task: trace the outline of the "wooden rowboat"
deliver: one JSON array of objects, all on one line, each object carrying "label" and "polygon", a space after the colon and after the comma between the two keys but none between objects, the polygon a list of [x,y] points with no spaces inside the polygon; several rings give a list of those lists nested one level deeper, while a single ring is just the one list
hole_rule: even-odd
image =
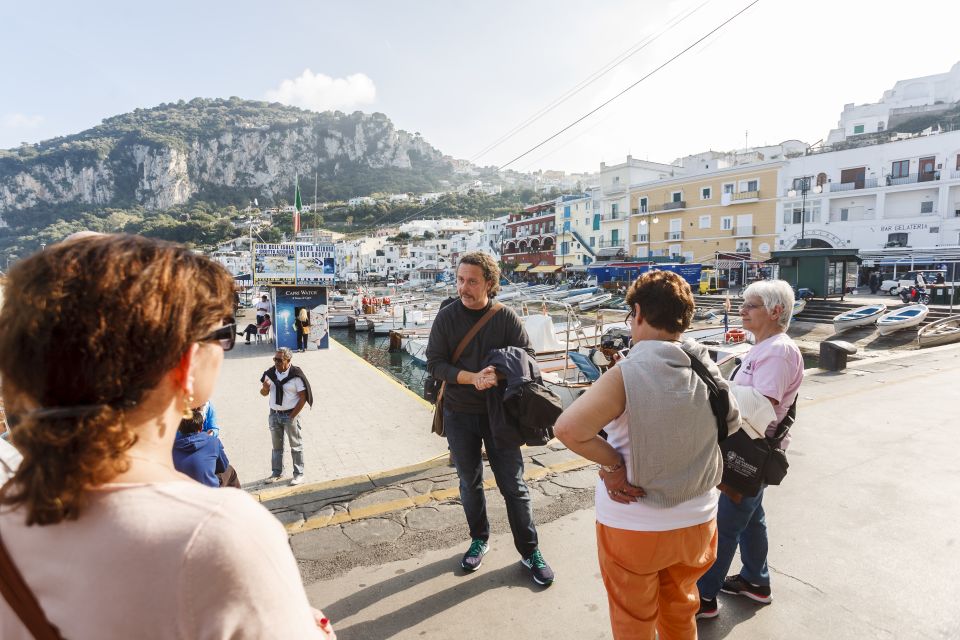
[{"label": "wooden rowboat", "polygon": [[928,306],[921,304],[916,304],[901,308],[881,316],[877,321],[877,325],[880,335],[888,335],[897,331],[918,326],[925,319],[929,312]]},{"label": "wooden rowboat", "polygon": [[918,332],[918,338],[919,348],[928,347],[952,343],[960,340],[960,315],[954,315],[931,323],[920,328]]},{"label": "wooden rowboat", "polygon": [[834,317],[833,321],[835,332],[839,333],[858,326],[871,325],[875,323],[878,318],[886,312],[887,307],[884,303],[876,304],[859,307],[850,311],[842,313]]}]

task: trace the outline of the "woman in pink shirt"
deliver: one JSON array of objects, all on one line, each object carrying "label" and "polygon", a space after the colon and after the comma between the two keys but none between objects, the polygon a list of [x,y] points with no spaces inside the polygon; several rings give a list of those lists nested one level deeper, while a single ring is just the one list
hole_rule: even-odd
[{"label": "woman in pink shirt", "polygon": [[[60,636],[72,638],[333,638],[328,621],[309,605],[283,527],[245,491],[206,487],[175,471],[172,459],[173,440],[182,416],[209,400],[224,357],[236,340],[230,275],[219,265],[180,246],[129,235],[102,235],[64,241],[17,263],[9,273],[0,320],[0,373],[8,416],[16,418],[11,440],[24,457],[13,478],[0,488],[0,555],[7,555],[41,608],[44,628],[56,627]],[[0,599],[0,638],[16,640],[32,637],[22,622],[26,606]]]},{"label": "woman in pink shirt", "polygon": [[[747,354],[733,380],[734,385],[752,388],[761,402],[769,402],[776,417],[766,426],[766,436],[772,436],[796,398],[802,381],[804,368],[802,355],[792,339],[786,334],[792,314],[794,295],[791,285],[783,280],[766,280],[753,283],[744,292],[740,313],[744,329],[754,334],[755,344]],[[769,572],[767,563],[768,543],[765,515],[762,503],[764,492],[763,487],[756,497],[743,496],[736,502],[724,493],[720,496],[717,519],[718,539],[717,560],[698,582],[701,601],[698,618],[715,618],[718,614],[718,592],[744,596],[755,602],[766,604],[772,601]],[[738,546],[743,567],[738,574],[726,576]],[[782,441],[781,447],[787,449],[789,436]]]}]

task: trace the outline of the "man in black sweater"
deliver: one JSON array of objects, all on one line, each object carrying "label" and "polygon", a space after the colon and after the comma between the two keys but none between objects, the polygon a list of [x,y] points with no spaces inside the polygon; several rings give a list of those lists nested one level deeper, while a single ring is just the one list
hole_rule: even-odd
[{"label": "man in black sweater", "polygon": [[513,311],[505,307],[493,316],[466,347],[456,362],[451,361],[460,341],[494,304],[493,298],[499,289],[500,271],[496,261],[480,251],[462,255],[457,270],[458,300],[441,309],[434,320],[426,352],[428,370],[434,378],[446,382],[444,393],[444,429],[460,481],[460,493],[472,540],[461,562],[462,569],[473,572],[481,566],[483,556],[488,552],[489,526],[484,495],[481,447],[485,446],[491,467],[501,494],[504,498],[515,545],[534,581],[547,587],[554,581],[554,574],[539,551],[529,491],[523,479],[523,458],[519,448],[506,449],[495,444],[490,429],[484,392],[497,384],[496,371],[491,367],[482,368],[481,364],[490,350],[513,346],[532,351],[529,339],[520,320]]}]

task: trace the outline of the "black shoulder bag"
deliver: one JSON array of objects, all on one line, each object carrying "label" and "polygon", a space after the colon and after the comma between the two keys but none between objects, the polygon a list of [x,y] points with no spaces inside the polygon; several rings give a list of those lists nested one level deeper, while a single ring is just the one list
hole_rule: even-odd
[{"label": "black shoulder bag", "polygon": [[729,394],[725,389],[721,389],[704,364],[695,356],[687,352],[691,360],[691,367],[707,386],[710,397],[710,403],[718,424],[718,442],[722,452],[724,468],[720,488],[737,503],[742,496],[752,497],[758,495],[763,485],[779,485],[785,477],[789,465],[781,443],[796,419],[796,397],[785,417],[778,425],[773,436],[753,439],[741,429],[726,438],[726,416],[729,410]]}]

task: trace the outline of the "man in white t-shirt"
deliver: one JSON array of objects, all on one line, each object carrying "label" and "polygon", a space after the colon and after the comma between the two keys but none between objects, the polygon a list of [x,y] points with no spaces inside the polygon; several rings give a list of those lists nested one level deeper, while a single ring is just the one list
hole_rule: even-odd
[{"label": "man in white t-shirt", "polygon": [[306,404],[312,405],[313,397],[309,382],[301,369],[291,365],[292,351],[285,347],[277,350],[273,360],[275,366],[265,371],[261,378],[261,395],[268,397],[269,409],[268,423],[272,439],[271,475],[265,482],[274,483],[281,479],[283,468],[284,435],[289,438],[293,468],[293,478],[290,485],[298,485],[304,483],[304,465],[300,423],[298,416]]},{"label": "man in white t-shirt", "polygon": [[268,300],[268,295],[263,295],[261,300],[255,305],[256,317],[256,324],[259,325],[263,322],[264,317],[271,312],[271,306]]}]

